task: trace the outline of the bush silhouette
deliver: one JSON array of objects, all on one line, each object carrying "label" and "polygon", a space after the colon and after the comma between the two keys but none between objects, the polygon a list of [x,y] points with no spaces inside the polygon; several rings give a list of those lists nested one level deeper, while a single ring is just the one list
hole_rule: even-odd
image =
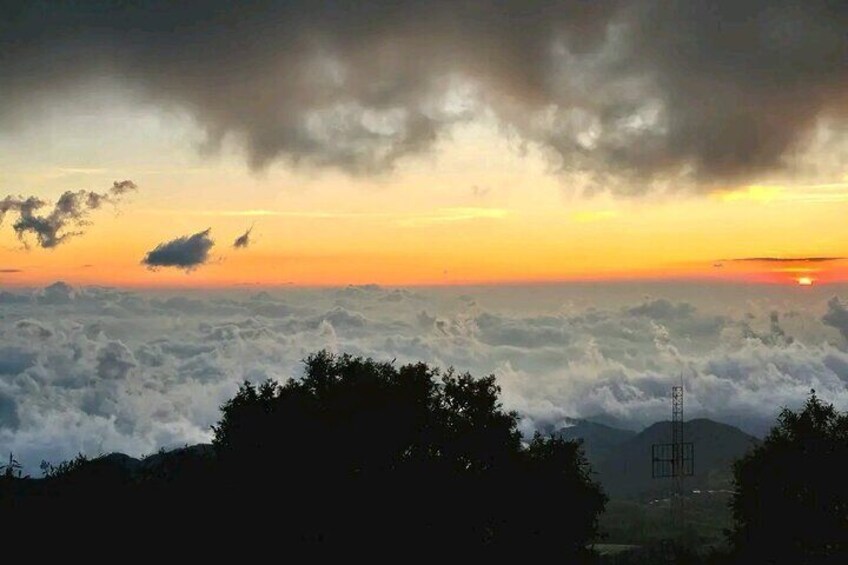
[{"label": "bush silhouette", "polygon": [[762,563],[848,563],[848,414],[838,412],[834,407],[819,400],[813,391],[800,412],[784,409],[764,442],[736,464],[734,470],[736,484],[732,504],[735,525],[730,538],[741,555]]}]

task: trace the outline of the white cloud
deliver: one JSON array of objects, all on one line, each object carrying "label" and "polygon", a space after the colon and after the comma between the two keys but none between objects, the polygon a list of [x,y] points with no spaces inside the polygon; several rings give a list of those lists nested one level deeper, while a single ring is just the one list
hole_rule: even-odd
[{"label": "white cloud", "polygon": [[385,289],[374,285],[321,290],[286,289],[250,294],[240,291],[162,295],[58,285],[3,304],[0,333],[0,452],[14,451],[32,472],[43,458],[55,462],[77,454],[122,451],[136,456],[162,447],[207,441],[222,404],[243,380],[283,379],[301,374],[303,357],[322,348],[405,363],[419,361],[498,377],[506,407],[520,412],[524,431],[555,426],[567,417],[600,415],[637,427],[669,416],[669,388],[683,375],[686,385],[686,416],[709,416],[742,425],[750,431],[763,432],[782,405],[799,405],[811,388],[843,409],[848,408],[848,354],[833,313],[839,305],[825,288],[799,294],[796,289],[697,288],[683,285],[646,288],[634,285],[437,289]]}]

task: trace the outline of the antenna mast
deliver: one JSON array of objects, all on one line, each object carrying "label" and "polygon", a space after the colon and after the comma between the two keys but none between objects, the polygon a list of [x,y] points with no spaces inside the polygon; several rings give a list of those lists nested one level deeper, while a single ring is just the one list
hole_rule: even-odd
[{"label": "antenna mast", "polygon": [[681,374],[681,384],[672,387],[672,402],[671,443],[652,444],[652,478],[671,478],[673,482],[673,490],[670,501],[672,528],[678,531],[682,538],[685,528],[684,493],[684,478],[694,474],[694,448],[693,443],[684,441],[683,424],[683,397],[684,391]]},{"label": "antenna mast", "polygon": [[684,461],[683,420],[683,385],[672,386],[672,474],[674,482],[674,490],[672,504],[673,521],[677,524],[682,535],[685,529],[684,494],[683,482],[685,474]]}]

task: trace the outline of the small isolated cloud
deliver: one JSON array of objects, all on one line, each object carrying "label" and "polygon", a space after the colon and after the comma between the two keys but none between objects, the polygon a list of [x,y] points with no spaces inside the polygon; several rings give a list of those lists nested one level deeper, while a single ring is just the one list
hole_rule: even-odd
[{"label": "small isolated cloud", "polygon": [[110,189],[102,193],[83,190],[75,191],[67,191],[61,195],[50,212],[44,215],[38,212],[48,206],[47,202],[36,196],[8,196],[0,201],[0,225],[8,213],[17,214],[17,218],[12,227],[20,241],[28,248],[27,235],[34,236],[39,247],[47,249],[53,248],[73,237],[82,234],[81,228],[90,223],[87,218],[89,212],[100,208],[105,203],[116,205],[126,193],[137,188],[132,180],[114,181]]},{"label": "small isolated cloud", "polygon": [[751,257],[727,259],[721,261],[744,262],[775,263],[818,263],[838,261],[845,259],[844,257],[832,256],[789,257],[776,257],[765,256],[761,257]]},{"label": "small isolated cloud", "polygon": [[8,268],[3,268],[1,269],[0,270],[0,274],[14,274],[24,272],[20,269]]},{"label": "small isolated cloud", "polygon": [[214,241],[210,238],[211,228],[207,229],[189,236],[183,236],[167,242],[159,244],[142,259],[142,263],[152,270],[161,267],[174,267],[189,271],[207,262],[209,258],[209,252],[214,245]]},{"label": "small isolated cloud", "polygon": [[112,194],[117,196],[125,194],[127,192],[137,189],[137,185],[133,181],[129,180],[125,180],[121,181],[114,181],[111,189],[110,190]]},{"label": "small isolated cloud", "polygon": [[246,232],[235,239],[233,246],[236,249],[247,248],[250,244],[250,236],[253,229],[252,225]]}]

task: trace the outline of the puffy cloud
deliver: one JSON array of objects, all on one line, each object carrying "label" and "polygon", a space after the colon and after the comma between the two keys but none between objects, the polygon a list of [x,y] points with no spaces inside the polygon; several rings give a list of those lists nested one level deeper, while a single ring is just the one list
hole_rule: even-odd
[{"label": "puffy cloud", "polygon": [[11,293],[7,291],[0,291],[0,304],[7,304],[24,303],[28,302],[32,299],[29,295],[21,294]]},{"label": "puffy cloud", "polygon": [[37,356],[32,352],[14,347],[5,347],[0,347],[0,374],[15,375],[25,370],[33,364]]},{"label": "puffy cloud", "polygon": [[122,380],[126,379],[131,369],[138,366],[131,352],[120,342],[113,341],[106,344],[97,354],[96,375],[103,379],[109,379]]},{"label": "puffy cloud", "polygon": [[129,180],[124,180],[122,181],[114,181],[110,191],[114,196],[120,196],[128,192],[133,191],[137,189],[137,185],[133,181]]},{"label": "puffy cloud", "polygon": [[250,244],[251,240],[250,239],[251,233],[253,229],[253,225],[247,231],[235,239],[233,246],[236,249],[247,248]]},{"label": "puffy cloud", "polygon": [[70,285],[62,281],[58,281],[50,285],[35,294],[35,298],[41,303],[48,304],[68,304],[76,297],[76,290]]},{"label": "puffy cloud", "polygon": [[[323,348],[405,363],[420,361],[498,377],[506,407],[520,412],[523,431],[555,428],[569,417],[591,417],[637,429],[669,415],[669,389],[683,375],[686,384],[686,418],[704,416],[743,426],[748,432],[763,433],[782,406],[798,406],[811,388],[843,409],[848,408],[848,352],[831,342],[836,334],[826,317],[845,310],[841,302],[813,292],[800,294],[769,287],[716,288],[717,298],[689,285],[652,287],[649,300],[643,287],[622,285],[588,289],[578,286],[404,290],[370,286],[339,289],[277,289],[254,293],[243,291],[162,295],[100,288],[75,288],[59,283],[3,305],[0,330],[0,442],[34,471],[42,458],[56,462],[82,451],[93,454],[117,450],[137,455],[165,447],[209,440],[210,427],[219,417],[219,406],[234,393],[240,381],[299,377],[304,356]],[[578,304],[591,291],[589,303]]]},{"label": "puffy cloud", "polygon": [[657,319],[664,319],[685,318],[689,317],[694,313],[695,309],[691,304],[685,303],[681,303],[675,304],[665,299],[656,299],[629,309],[628,311],[631,315],[638,316],[645,316]]},{"label": "puffy cloud", "polygon": [[29,2],[5,2],[0,22],[6,42],[0,73],[6,80],[0,120],[20,119],[40,95],[60,95],[71,85],[107,77],[158,104],[184,107],[206,129],[211,147],[230,134],[242,139],[251,165],[260,168],[277,159],[362,172],[385,170],[403,157],[426,152],[453,123],[493,115],[506,130],[547,150],[562,170],[586,182],[632,193],[656,183],[670,189],[694,184],[710,188],[716,181],[752,177],[784,166],[786,155],[803,142],[821,120],[844,120],[848,72],[846,61],[848,9],[844,3],[821,0],[749,0],[738,2],[675,0],[606,1],[474,0],[463,2],[416,0],[331,3],[302,0],[266,3],[244,11],[228,0],[176,5],[153,0],[137,4],[111,3],[97,10],[84,10],[71,3],[44,10]]},{"label": "puffy cloud", "polygon": [[36,196],[25,197],[6,196],[0,203],[0,224],[7,213],[17,213],[17,218],[13,225],[13,229],[20,240],[27,246],[26,235],[34,235],[38,245],[45,249],[53,248],[73,237],[83,233],[80,229],[88,223],[87,218],[89,211],[98,209],[105,203],[117,204],[122,196],[128,192],[137,188],[131,180],[114,181],[113,186],[107,192],[101,193],[82,190],[64,192],[56,202],[52,210],[47,215],[39,215],[37,212],[49,204]]},{"label": "puffy cloud", "polygon": [[160,267],[174,267],[190,271],[206,263],[209,258],[209,252],[214,245],[214,241],[210,238],[211,228],[188,236],[183,236],[158,245],[143,258],[142,263],[153,269]]},{"label": "puffy cloud", "polygon": [[848,309],[838,297],[833,297],[828,301],[827,306],[828,309],[822,320],[825,324],[834,328],[841,334],[846,341],[848,341]]},{"label": "puffy cloud", "polygon": [[15,430],[18,426],[20,422],[17,410],[17,404],[14,399],[0,392],[0,429],[5,428]]}]

